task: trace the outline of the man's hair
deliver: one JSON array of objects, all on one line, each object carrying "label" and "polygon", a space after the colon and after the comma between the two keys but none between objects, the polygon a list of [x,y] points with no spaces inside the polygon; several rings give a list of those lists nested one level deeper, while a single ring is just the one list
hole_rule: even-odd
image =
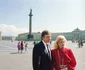
[{"label": "man's hair", "polygon": [[46,35],[50,34],[51,33],[47,30],[43,30],[45,31],[42,31],[41,36],[41,40],[42,38],[43,37]]}]

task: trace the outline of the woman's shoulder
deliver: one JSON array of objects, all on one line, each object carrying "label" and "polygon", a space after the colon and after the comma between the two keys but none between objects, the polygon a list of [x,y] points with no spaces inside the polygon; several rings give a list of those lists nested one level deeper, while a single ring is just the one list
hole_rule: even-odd
[{"label": "woman's shoulder", "polygon": [[65,47],[64,50],[66,52],[72,51],[71,48],[69,48]]},{"label": "woman's shoulder", "polygon": [[54,52],[58,50],[53,48],[52,47],[51,52]]},{"label": "woman's shoulder", "polygon": [[70,48],[64,47],[66,48],[63,49],[70,50],[72,49]]}]

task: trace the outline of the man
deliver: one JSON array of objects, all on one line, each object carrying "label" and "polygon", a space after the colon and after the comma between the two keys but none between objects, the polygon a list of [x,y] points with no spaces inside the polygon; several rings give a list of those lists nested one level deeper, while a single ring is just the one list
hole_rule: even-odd
[{"label": "man", "polygon": [[50,43],[51,37],[51,33],[49,31],[45,30],[41,33],[41,37],[42,41],[35,45],[33,49],[33,70],[51,70],[51,58],[52,60],[51,55]]}]

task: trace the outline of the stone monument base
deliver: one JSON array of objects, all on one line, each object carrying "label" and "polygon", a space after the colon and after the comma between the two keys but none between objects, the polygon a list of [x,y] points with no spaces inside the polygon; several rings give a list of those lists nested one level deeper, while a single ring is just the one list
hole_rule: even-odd
[{"label": "stone monument base", "polygon": [[28,34],[28,40],[32,41],[33,39],[33,35],[32,34]]}]

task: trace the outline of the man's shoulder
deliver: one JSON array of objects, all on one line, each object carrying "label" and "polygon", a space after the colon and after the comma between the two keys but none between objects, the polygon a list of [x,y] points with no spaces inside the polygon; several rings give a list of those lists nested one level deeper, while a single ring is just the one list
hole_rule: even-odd
[{"label": "man's shoulder", "polygon": [[41,41],[37,43],[36,42],[36,46],[37,46],[41,45],[42,41]]},{"label": "man's shoulder", "polygon": [[41,40],[39,43],[35,44],[34,48],[40,48],[41,44]]}]

